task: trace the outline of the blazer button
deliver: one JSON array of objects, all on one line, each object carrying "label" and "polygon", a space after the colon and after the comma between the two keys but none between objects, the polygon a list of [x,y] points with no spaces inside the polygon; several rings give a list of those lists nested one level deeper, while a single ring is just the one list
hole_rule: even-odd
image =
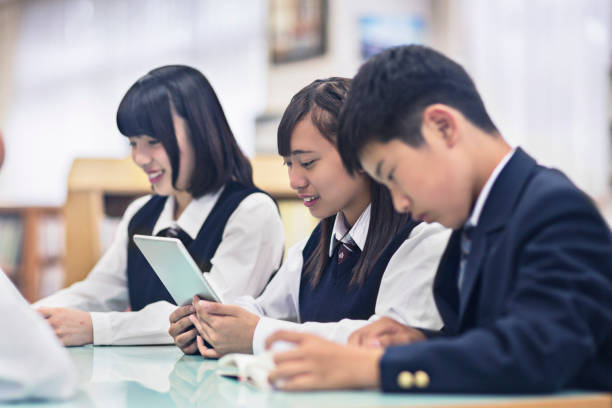
[{"label": "blazer button", "polygon": [[414,377],[414,382],[417,388],[425,388],[429,386],[430,380],[429,375],[424,371],[420,370],[415,372]]},{"label": "blazer button", "polygon": [[408,371],[404,371],[400,372],[397,378],[397,382],[399,387],[403,389],[408,389],[412,387],[414,383],[414,377],[412,373]]}]

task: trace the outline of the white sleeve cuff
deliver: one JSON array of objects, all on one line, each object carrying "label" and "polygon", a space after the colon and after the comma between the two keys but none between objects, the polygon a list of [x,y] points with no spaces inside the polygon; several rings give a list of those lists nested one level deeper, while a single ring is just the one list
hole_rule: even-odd
[{"label": "white sleeve cuff", "polygon": [[301,325],[297,323],[265,317],[261,317],[255,329],[252,342],[253,352],[256,355],[266,351],[265,346],[266,339],[275,332],[279,330],[299,330]]},{"label": "white sleeve cuff", "polygon": [[93,345],[108,345],[112,344],[112,325],[111,320],[110,313],[98,312],[90,312],[92,322],[93,332]]}]

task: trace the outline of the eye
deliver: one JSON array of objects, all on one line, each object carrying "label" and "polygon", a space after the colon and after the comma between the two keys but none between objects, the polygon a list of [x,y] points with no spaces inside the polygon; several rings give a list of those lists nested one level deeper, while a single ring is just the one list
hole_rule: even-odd
[{"label": "eye", "polygon": [[148,141],[148,143],[150,146],[154,146],[160,144],[160,141],[156,139],[152,139]]},{"label": "eye", "polygon": [[136,146],[136,141],[131,140],[129,141],[129,145],[131,148],[135,148]]},{"label": "eye", "polygon": [[395,179],[394,177],[395,169],[394,167],[389,173],[387,177],[387,179],[389,182],[393,182]]},{"label": "eye", "polygon": [[283,165],[288,167],[291,168],[292,164],[292,162],[290,160],[286,159],[283,161]]},{"label": "eye", "polygon": [[311,167],[316,161],[316,160],[312,159],[314,160],[305,161],[307,162],[302,162],[300,163],[302,167],[307,168]]}]

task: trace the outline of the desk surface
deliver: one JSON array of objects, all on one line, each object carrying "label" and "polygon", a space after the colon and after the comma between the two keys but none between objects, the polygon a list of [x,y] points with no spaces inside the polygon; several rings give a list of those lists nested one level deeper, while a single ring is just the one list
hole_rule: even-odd
[{"label": "desk surface", "polygon": [[575,407],[610,408],[612,404],[612,394],[570,392],[548,396],[512,396],[444,395],[395,395],[372,391],[292,393],[259,390],[250,385],[219,376],[215,372],[216,360],[204,360],[199,356],[184,356],[180,350],[172,346],[100,347],[85,346],[68,349],[79,371],[80,388],[76,396],[68,402],[22,403],[13,406],[18,408],[37,407],[206,407],[247,407],[251,408],[268,407],[378,407],[389,406],[418,407],[472,407],[476,406],[533,408],[548,407]]}]

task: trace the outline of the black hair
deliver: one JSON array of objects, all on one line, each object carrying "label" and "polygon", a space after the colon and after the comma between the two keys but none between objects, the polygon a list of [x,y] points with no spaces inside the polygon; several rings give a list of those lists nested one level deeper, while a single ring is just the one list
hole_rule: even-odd
[{"label": "black hair", "polygon": [[[291,139],[294,129],[299,122],[309,116],[311,121],[325,139],[337,146],[337,135],[340,123],[339,118],[340,112],[351,86],[351,80],[346,78],[333,77],[326,79],[316,80],[298,92],[291,100],[283,115],[278,128],[277,141],[279,155],[287,157],[291,154]],[[370,185],[371,208],[369,226],[367,237],[363,250],[357,263],[353,270],[353,274],[350,285],[361,285],[369,274],[385,247],[409,220],[409,215],[397,213],[394,209],[389,191],[374,181],[366,175]],[[315,287],[318,283],[329,259],[328,253],[335,217],[335,215],[321,220],[321,237],[317,246],[310,256],[304,263],[305,274],[310,276],[311,285]]]},{"label": "black hair", "polygon": [[248,187],[253,187],[251,163],[238,146],[216,94],[205,76],[199,71],[191,67],[179,65],[170,65],[154,69],[136,81],[129,89],[120,103],[117,113],[117,125],[120,132],[127,137],[135,137],[147,135],[160,141],[169,157],[172,169],[172,183],[174,187],[178,176],[180,156],[172,118],[173,111],[186,121],[189,138],[194,149],[195,163],[190,185],[187,190],[195,198],[216,191],[228,182],[234,180]]},{"label": "black hair", "polygon": [[338,144],[342,159],[350,173],[361,168],[358,157],[360,152],[369,142],[376,141],[384,143],[394,139],[398,139],[413,147],[418,147],[425,142],[421,131],[422,115],[426,107],[436,103],[444,104],[458,110],[477,127],[490,134],[498,133],[472,80],[462,66],[429,47],[418,45],[409,45],[390,48],[374,56],[362,65],[354,79],[346,102],[341,113]]}]

